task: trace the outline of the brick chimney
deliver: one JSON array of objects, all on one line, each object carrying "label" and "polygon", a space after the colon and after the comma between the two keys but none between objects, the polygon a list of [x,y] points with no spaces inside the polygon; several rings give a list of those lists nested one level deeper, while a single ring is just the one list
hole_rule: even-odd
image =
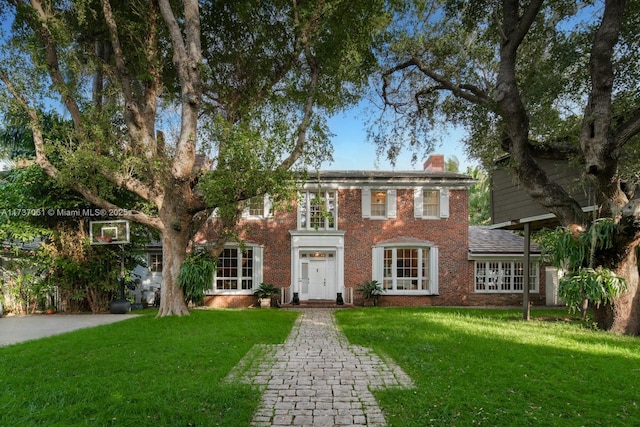
[{"label": "brick chimney", "polygon": [[431,154],[425,162],[423,166],[425,172],[443,172],[445,166],[444,155],[440,154]]}]

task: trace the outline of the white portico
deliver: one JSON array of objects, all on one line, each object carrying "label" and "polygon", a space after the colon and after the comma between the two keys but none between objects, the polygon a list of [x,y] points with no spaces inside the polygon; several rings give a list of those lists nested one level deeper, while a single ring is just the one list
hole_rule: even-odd
[{"label": "white portico", "polygon": [[298,294],[300,300],[317,300],[336,299],[337,293],[344,293],[344,231],[316,231],[299,230],[290,232],[292,241],[291,250],[292,292]]}]

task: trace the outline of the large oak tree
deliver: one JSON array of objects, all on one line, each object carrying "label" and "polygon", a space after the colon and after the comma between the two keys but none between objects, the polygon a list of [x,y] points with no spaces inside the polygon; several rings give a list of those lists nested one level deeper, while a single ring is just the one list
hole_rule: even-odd
[{"label": "large oak tree", "polygon": [[393,156],[405,145],[432,149],[439,124],[464,126],[468,132],[466,142],[470,154],[485,161],[487,167],[497,156],[510,155],[513,172],[531,197],[559,219],[561,224],[578,234],[588,230],[594,218],[582,210],[578,203],[548,177],[534,159],[542,157],[563,159],[581,164],[586,178],[590,181],[598,208],[597,218],[612,218],[617,225],[613,237],[613,247],[596,250],[593,257],[594,265],[608,268],[627,281],[628,291],[597,312],[599,324],[614,331],[635,334],[640,333],[640,296],[638,289],[637,247],[640,240],[640,206],[633,196],[640,128],[639,43],[640,4],[636,1],[612,0],[601,1],[483,0],[470,2],[452,1],[406,2],[399,14],[393,37],[385,46],[386,67],[382,73],[380,89],[386,110],[372,131],[373,139]]},{"label": "large oak tree", "polygon": [[[107,209],[129,209],[122,217],[143,224],[159,232],[163,246],[163,283],[159,316],[189,313],[176,280],[194,231],[216,207],[223,227],[219,244],[233,233],[241,202],[259,194],[281,195],[291,188],[293,168],[331,155],[323,117],[357,100],[375,61],[370,42],[386,20],[382,1],[342,0],[280,0],[264,1],[186,0],[182,2],[167,0],[3,0],[0,4],[5,19],[16,18],[9,34],[5,34],[0,71],[0,104],[6,108],[19,108],[28,113],[35,142],[37,162],[50,177],[80,193],[90,204]],[[65,139],[49,140],[43,136],[42,111],[63,109],[71,124]],[[116,205],[113,192],[124,190],[136,196],[139,202],[125,206]],[[209,167],[199,168],[196,162],[198,149],[210,155]]]}]

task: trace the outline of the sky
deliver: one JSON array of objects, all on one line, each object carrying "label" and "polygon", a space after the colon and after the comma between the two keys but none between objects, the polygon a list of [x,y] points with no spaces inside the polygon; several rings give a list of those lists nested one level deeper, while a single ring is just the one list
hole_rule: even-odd
[{"label": "sky", "polygon": [[[402,152],[398,159],[395,168],[386,158],[376,158],[376,148],[373,143],[367,141],[366,129],[368,117],[364,113],[367,109],[367,101],[363,101],[359,105],[348,110],[337,114],[329,119],[329,128],[335,136],[331,139],[334,147],[334,163],[324,162],[321,167],[322,170],[395,170],[399,171],[414,170],[423,170],[422,165],[427,158],[419,158],[415,164],[411,165],[411,152]],[[445,161],[454,155],[459,161],[459,172],[465,172],[468,166],[474,166],[479,163],[466,157],[461,132],[452,129],[446,142],[436,149],[432,154],[444,154]]]}]

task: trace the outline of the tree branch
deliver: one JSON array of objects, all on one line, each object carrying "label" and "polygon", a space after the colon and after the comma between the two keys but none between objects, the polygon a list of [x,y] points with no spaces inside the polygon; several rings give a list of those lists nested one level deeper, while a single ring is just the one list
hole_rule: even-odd
[{"label": "tree branch", "polygon": [[[4,72],[0,72],[0,78],[5,84],[10,92],[29,116],[36,154],[36,162],[45,172],[49,176],[54,179],[58,179],[59,171],[49,160],[46,154],[43,133],[40,125],[40,121],[36,110],[30,106],[26,100],[15,88]],[[120,217],[147,225],[161,231],[165,228],[157,217],[153,217],[138,211],[128,211],[123,209],[117,205],[102,198],[93,192],[87,187],[77,180],[69,185],[70,188],[78,192],[88,201],[96,206],[110,210],[116,210],[119,212],[129,212]],[[127,185],[133,188],[133,182],[128,182]]]},{"label": "tree branch", "polygon": [[484,105],[492,105],[492,101],[488,94],[480,88],[474,85],[468,84],[456,84],[443,76],[435,72],[416,56],[389,69],[383,73],[383,96],[386,105],[393,105],[389,100],[387,96],[387,89],[390,85],[390,76],[398,71],[413,67],[417,68],[420,72],[432,80],[440,85],[432,87],[435,90],[446,90],[451,92],[457,97],[464,99],[475,104]]},{"label": "tree branch", "polygon": [[503,47],[507,48],[514,55],[525,37],[539,12],[544,0],[534,0],[529,3],[522,16],[519,15],[520,9],[520,0],[503,0],[503,33],[506,38],[504,41]]},{"label": "tree branch", "polygon": [[613,132],[617,147],[620,148],[624,146],[629,140],[640,133],[640,108],[636,108],[629,116],[627,119],[616,126]]},{"label": "tree branch", "polygon": [[[127,112],[124,116],[127,123],[127,128],[133,140],[142,144],[142,153],[149,163],[153,161],[157,152],[157,146],[153,126],[156,110],[158,78],[157,71],[152,65],[150,72],[153,78],[146,82],[146,90],[143,95],[142,104],[146,107],[141,111],[131,89],[132,84],[126,64],[118,33],[118,27],[113,15],[109,0],[102,0],[102,7],[112,44],[116,67],[116,72],[121,85]],[[146,52],[150,65],[153,61],[152,48],[155,38],[155,31],[152,30],[148,39]],[[154,3],[152,3],[150,24],[153,29],[155,22],[155,10]]]},{"label": "tree branch", "polygon": [[[62,99],[77,129],[84,133],[84,128],[80,109],[74,97],[68,87],[60,70],[59,62],[55,44],[52,33],[47,22],[50,18],[44,10],[40,0],[31,0],[32,10],[35,11],[35,15],[31,13],[25,13],[26,18],[30,23],[31,27],[35,30],[44,46],[46,53],[45,59],[50,77],[62,95]],[[22,1],[11,1],[18,9],[26,7]]]},{"label": "tree branch", "polygon": [[[300,40],[306,61],[311,71],[311,77],[307,91],[307,97],[302,118],[300,123],[297,128],[297,140],[295,146],[287,158],[286,157],[277,168],[284,169],[289,169],[302,155],[304,151],[304,146],[306,142],[307,132],[313,116],[313,109],[317,87],[319,80],[320,70],[320,66],[312,52],[307,33],[308,28],[301,29],[300,36]],[[296,10],[294,10],[294,19],[297,27],[300,25],[299,18]],[[294,0],[294,9],[297,4]]]},{"label": "tree branch", "polygon": [[159,0],[160,11],[169,30],[173,48],[173,61],[176,67],[180,81],[182,110],[181,121],[181,129],[173,161],[172,172],[175,178],[186,180],[192,172],[195,162],[196,133],[197,129],[198,111],[202,95],[202,86],[200,76],[201,54],[200,31],[199,9],[197,0],[187,0],[183,2],[184,6],[186,41],[182,38],[182,32],[171,7],[169,0]]},{"label": "tree branch", "polygon": [[601,22],[594,39],[590,55],[591,90],[582,123],[580,138],[581,146],[585,155],[588,172],[597,175],[606,167],[601,163],[602,153],[611,151],[615,146],[615,142],[611,136],[612,115],[611,100],[614,79],[613,50],[617,42],[624,13],[625,0],[607,0]]}]

